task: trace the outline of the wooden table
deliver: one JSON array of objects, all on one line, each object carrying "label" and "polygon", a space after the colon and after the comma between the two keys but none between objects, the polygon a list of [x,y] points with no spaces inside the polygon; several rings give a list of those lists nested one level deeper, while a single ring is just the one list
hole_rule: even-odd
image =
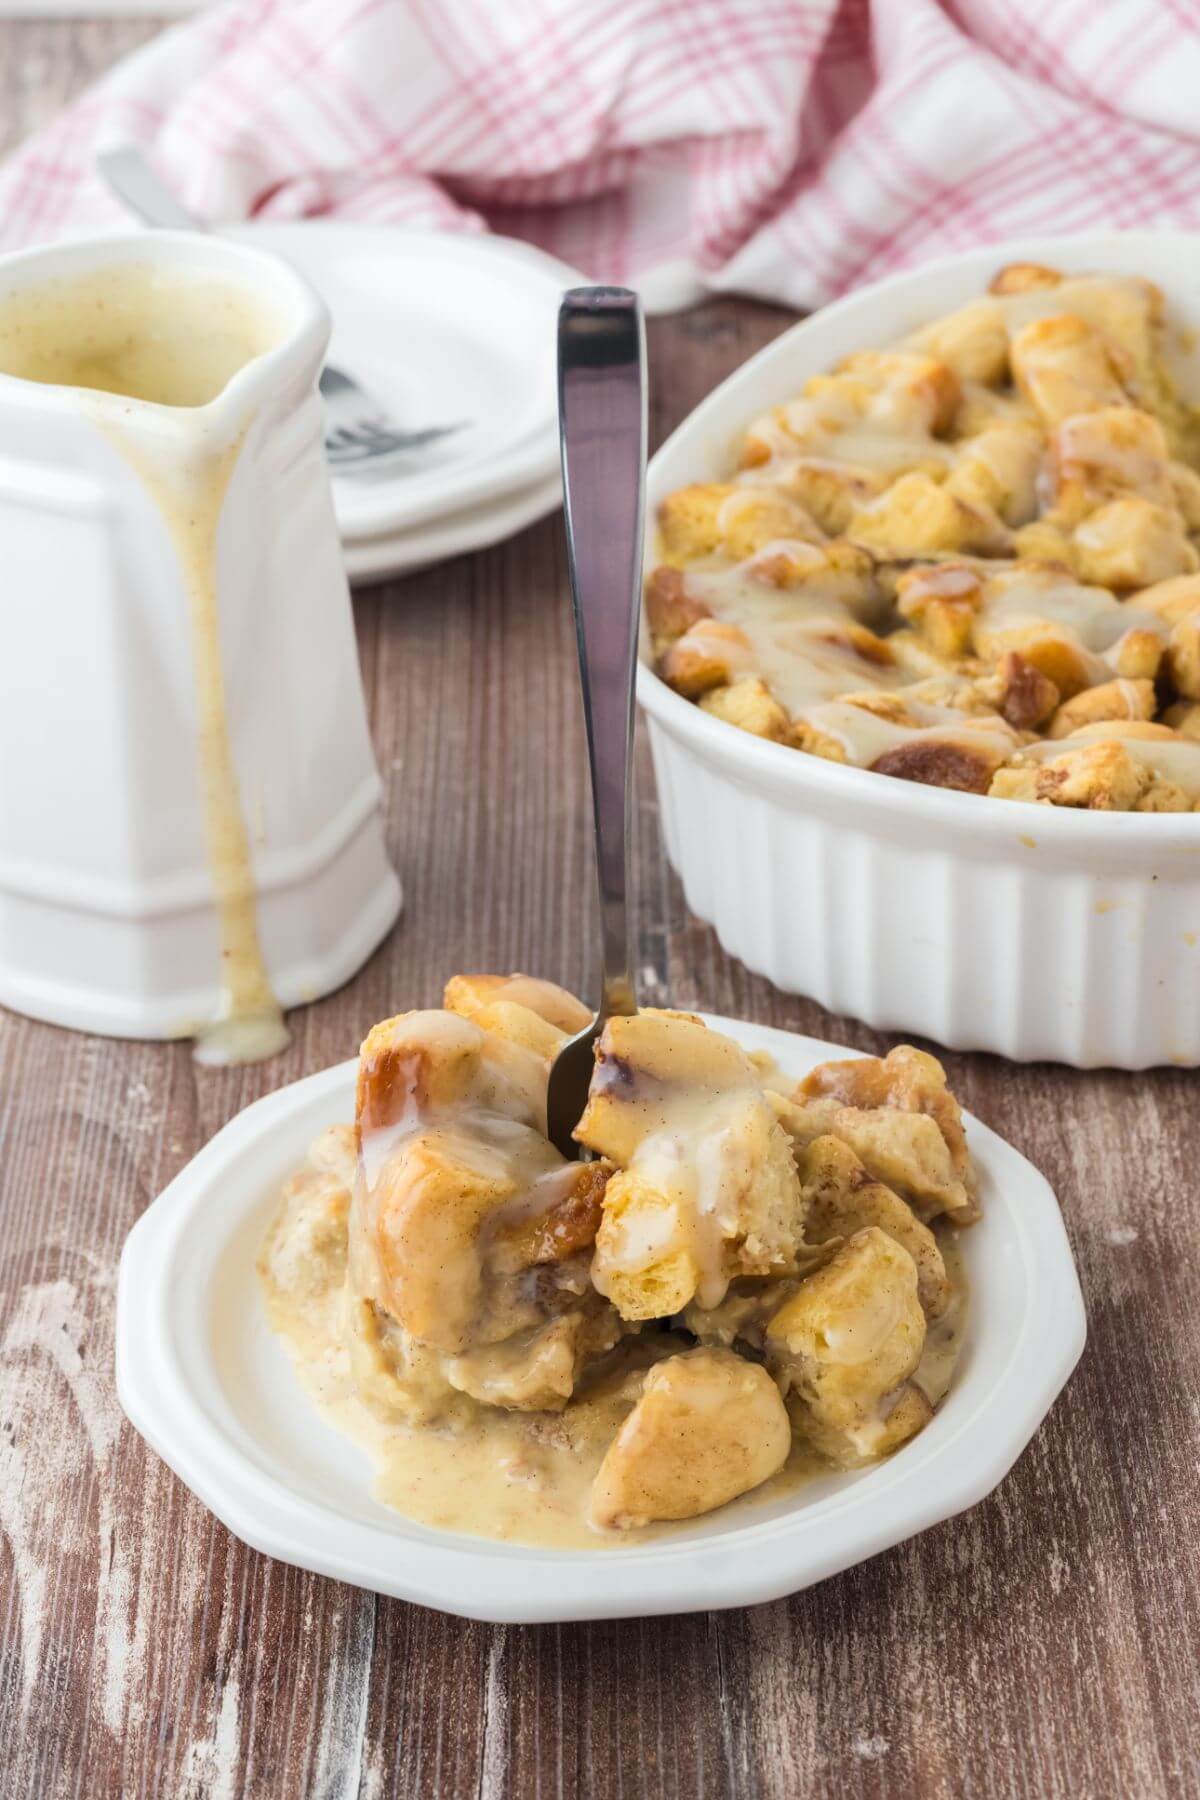
[{"label": "wooden table", "polygon": [[[1044,1170],[1062,1198],[1089,1305],[1091,1346],[1055,1413],[997,1493],[970,1513],[790,1601],[732,1613],[559,1628],[484,1628],[353,1590],[267,1560],[235,1542],[124,1424],[112,1382],[114,1281],[123,1237],[148,1202],[220,1125],[262,1092],[348,1055],[372,1021],[403,1006],[436,1003],[444,976],[460,968],[535,970],[574,986],[586,984],[595,923],[585,768],[560,522],[552,518],[503,546],[358,595],[355,615],[376,747],[387,790],[388,841],[407,887],[403,922],[354,983],[294,1018],[295,1043],[277,1064],[220,1074],[197,1069],[187,1047],[92,1040],[0,1013],[0,1681],[0,1793],[17,1797],[431,1796],[666,1797],[1186,1795],[1200,1788],[1200,1325],[1197,1076],[1174,1070],[1135,1078],[948,1056],[955,1090]],[[685,910],[659,844],[652,778],[643,757],[636,826],[643,993],[882,1049],[888,1041],[750,977]],[[0,27],[0,128],[14,139],[153,26],[128,22]],[[720,302],[651,328],[654,439],[789,318],[752,303]]]}]

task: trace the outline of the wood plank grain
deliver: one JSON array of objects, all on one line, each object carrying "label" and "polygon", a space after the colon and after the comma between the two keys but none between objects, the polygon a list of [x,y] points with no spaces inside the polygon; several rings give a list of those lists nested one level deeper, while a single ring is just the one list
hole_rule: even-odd
[{"label": "wood plank grain", "polygon": [[[1014,1473],[968,1514],[792,1600],[741,1612],[572,1627],[489,1629],[349,1589],[262,1558],[235,1541],[177,1482],[121,1419],[112,1382],[113,1293],[121,1241],[146,1204],[218,1126],[263,1091],[347,1055],[373,1020],[397,1006],[435,1001],[448,971],[526,966],[577,986],[588,983],[595,912],[584,759],[560,523],[550,520],[498,548],[362,593],[355,602],[360,654],[387,801],[388,842],[406,883],[406,911],[395,933],[343,992],[295,1016],[295,1043],[275,1065],[242,1071],[200,1071],[184,1046],[103,1043],[0,1013],[0,1793],[51,1797],[405,1796],[624,1800],[910,1796],[1186,1796],[1200,1789],[1195,1721],[1200,1711],[1200,1313],[1197,1076],[1169,1070],[1138,1077],[1007,1066],[992,1057],[946,1057],[956,1090],[1044,1170],[1062,1198],[1089,1306],[1092,1338],[1078,1375]],[[641,966],[646,996],[730,1012],[875,1048],[890,1041],[749,976],[686,911],[661,849],[651,775],[641,747],[635,855]],[[653,433],[656,440],[725,373],[789,322],[780,311],[726,300],[651,326]],[[149,26],[93,22],[0,27],[0,131],[13,140]]]}]

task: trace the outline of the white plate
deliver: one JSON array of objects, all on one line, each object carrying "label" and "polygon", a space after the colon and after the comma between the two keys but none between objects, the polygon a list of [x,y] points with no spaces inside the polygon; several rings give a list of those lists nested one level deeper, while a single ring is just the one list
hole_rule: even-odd
[{"label": "white plate", "polygon": [[[668,1538],[622,1548],[548,1552],[443,1532],[412,1523],[371,1499],[368,1456],[315,1414],[260,1306],[254,1263],[282,1181],[321,1128],[351,1118],[356,1065],[352,1060],[259,1100],[226,1126],[158,1198],[130,1234],[122,1256],[117,1307],[117,1380],[121,1402],[134,1425],[202,1501],[247,1544],[298,1566],[462,1616],[504,1622],[545,1622],[683,1612],[757,1603],[787,1594],[852,1565],[977,1502],[1000,1482],[1035,1431],[1082,1353],[1086,1328],[1082,1298],[1058,1206],[1046,1182],[1014,1149],[977,1121],[968,1121],[969,1142],[981,1172],[984,1217],[962,1240],[974,1293],[956,1383],[928,1428],[892,1459],[867,1471],[823,1476],[785,1500],[701,1519]],[[745,1023],[711,1018],[749,1050],[767,1050],[796,1078],[823,1059],[853,1054],[829,1044]]]},{"label": "white plate", "polygon": [[257,223],[230,228],[231,237],[277,253],[298,269],[326,300],[334,321],[328,359],[359,381],[402,428],[463,422],[465,427],[415,457],[402,475],[392,468],[370,476],[336,476],[332,485],[339,528],[345,541],[391,534],[550,479],[558,464],[555,358],[556,320],[561,291],[585,279],[572,269],[530,246],[500,237],[304,221],[295,223]]},{"label": "white plate", "polygon": [[407,532],[374,539],[357,539],[343,544],[343,558],[349,579],[357,586],[380,581],[504,540],[562,506],[561,477],[557,472],[549,478],[485,506],[469,507]]}]

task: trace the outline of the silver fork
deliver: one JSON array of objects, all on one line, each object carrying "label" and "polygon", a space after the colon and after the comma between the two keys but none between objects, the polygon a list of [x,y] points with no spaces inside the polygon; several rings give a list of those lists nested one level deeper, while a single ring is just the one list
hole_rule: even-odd
[{"label": "silver fork", "polygon": [[[351,375],[335,365],[325,364],[318,383],[326,405],[325,447],[329,463],[341,473],[358,473],[369,465],[373,471],[423,449],[464,428],[462,423],[404,432],[389,422],[378,405]],[[127,145],[97,154],[96,167],[115,195],[141,219],[150,226],[205,232],[206,224],[192,216],[156,173],[138,147]]]},{"label": "silver fork", "polygon": [[458,425],[403,432],[390,425],[376,404],[354,378],[335,365],[325,364],[319,379],[319,387],[326,404],[325,448],[330,464],[337,469],[352,472],[366,462],[376,463],[383,457],[389,467],[396,457],[423,449],[462,428]]},{"label": "silver fork", "polygon": [[634,679],[642,570],[646,434],[644,326],[637,295],[623,288],[587,287],[567,291],[560,306],[558,333],[559,421],[568,551],[591,779],[601,920],[601,1000],[592,1022],[561,1048],[550,1071],[547,1106],[548,1136],[563,1155],[578,1158],[581,1150],[571,1135],[583,1112],[594,1065],[594,1047],[609,1018],[637,1012],[628,903],[629,836]]}]

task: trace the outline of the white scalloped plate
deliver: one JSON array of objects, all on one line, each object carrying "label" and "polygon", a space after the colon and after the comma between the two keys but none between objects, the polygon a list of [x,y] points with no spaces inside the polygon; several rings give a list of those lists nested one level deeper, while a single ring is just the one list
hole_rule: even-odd
[{"label": "white scalloped plate", "polygon": [[[349,1061],[261,1099],[227,1125],[155,1201],[131,1232],[122,1256],[117,1309],[117,1380],[121,1401],[136,1429],[231,1531],[255,1548],[304,1568],[462,1616],[502,1622],[546,1622],[684,1612],[757,1603],[788,1594],[869,1557],[976,1503],[998,1484],[1033,1435],[1080,1357],[1087,1332],[1082,1297],[1057,1202],[1042,1175],[998,1136],[971,1118],[967,1133],[982,1179],[983,1218],[962,1240],[973,1294],[957,1380],[929,1427],[889,1461],[861,1473],[824,1475],[783,1500],[711,1515],[665,1538],[615,1549],[549,1552],[443,1532],[409,1522],[372,1499],[367,1455],[316,1416],[265,1319],[253,1264],[281,1182],[321,1128],[352,1117],[355,1062]],[[709,1018],[750,1050],[767,1050],[797,1079],[818,1061],[853,1053],[826,1043],[741,1022]]]}]

